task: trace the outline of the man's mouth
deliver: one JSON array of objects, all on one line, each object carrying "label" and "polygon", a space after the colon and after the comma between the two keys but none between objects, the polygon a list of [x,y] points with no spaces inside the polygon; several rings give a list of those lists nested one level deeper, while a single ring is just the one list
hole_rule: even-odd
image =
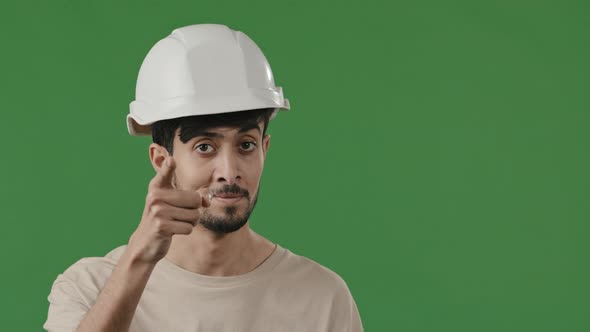
[{"label": "man's mouth", "polygon": [[233,204],[238,202],[244,197],[243,195],[231,194],[216,194],[215,196],[214,194],[212,201],[216,201],[223,204]]},{"label": "man's mouth", "polygon": [[236,198],[244,196],[239,194],[222,193],[218,193],[220,194],[216,194],[212,195],[215,197],[224,198]]}]

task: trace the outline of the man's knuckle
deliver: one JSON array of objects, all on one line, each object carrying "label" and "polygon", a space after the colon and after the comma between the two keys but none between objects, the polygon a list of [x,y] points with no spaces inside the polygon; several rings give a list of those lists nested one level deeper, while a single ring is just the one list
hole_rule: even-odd
[{"label": "man's knuckle", "polygon": [[151,205],[150,211],[154,217],[161,217],[164,209],[162,205],[158,204],[153,204],[155,205]]},{"label": "man's knuckle", "polygon": [[193,227],[194,226],[190,225],[188,226],[183,228],[182,233],[183,234],[188,234],[192,233]]},{"label": "man's knuckle", "polygon": [[153,206],[153,205],[157,205],[162,202],[162,197],[160,193],[160,191],[156,190],[151,190],[146,197],[146,200],[147,204]]},{"label": "man's knuckle", "polygon": [[160,218],[156,218],[154,221],[154,226],[157,233],[162,234],[166,234],[166,224],[164,220]]},{"label": "man's knuckle", "polygon": [[146,196],[146,205],[150,205],[150,206],[154,204],[155,203],[154,199],[155,200],[154,194],[151,192],[149,192]]}]

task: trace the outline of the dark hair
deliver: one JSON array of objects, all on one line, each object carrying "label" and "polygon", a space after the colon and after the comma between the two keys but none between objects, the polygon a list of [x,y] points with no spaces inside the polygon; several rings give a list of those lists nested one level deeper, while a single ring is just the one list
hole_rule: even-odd
[{"label": "dark hair", "polygon": [[180,128],[179,137],[184,144],[205,130],[217,127],[232,127],[243,128],[251,126],[257,126],[260,121],[263,121],[262,138],[266,133],[270,117],[276,108],[264,108],[250,110],[216,114],[189,116],[158,121],[152,124],[152,138],[153,142],[166,148],[171,156],[173,153],[173,148],[174,136],[178,128]]}]

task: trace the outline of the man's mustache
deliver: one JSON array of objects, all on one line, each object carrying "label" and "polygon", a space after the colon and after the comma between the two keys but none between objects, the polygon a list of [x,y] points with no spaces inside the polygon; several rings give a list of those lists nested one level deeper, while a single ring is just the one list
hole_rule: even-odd
[{"label": "man's mustache", "polygon": [[235,184],[231,185],[224,185],[221,189],[212,191],[215,194],[233,194],[240,195],[244,196],[249,199],[250,197],[249,192],[245,189],[242,188]]}]

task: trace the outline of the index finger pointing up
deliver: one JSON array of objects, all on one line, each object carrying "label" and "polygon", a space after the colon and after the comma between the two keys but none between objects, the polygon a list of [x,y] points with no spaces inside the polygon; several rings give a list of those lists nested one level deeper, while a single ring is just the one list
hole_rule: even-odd
[{"label": "index finger pointing up", "polygon": [[155,187],[162,188],[173,188],[172,183],[173,170],[175,169],[175,163],[173,157],[167,156],[162,166],[156,175],[153,179],[152,182]]}]

